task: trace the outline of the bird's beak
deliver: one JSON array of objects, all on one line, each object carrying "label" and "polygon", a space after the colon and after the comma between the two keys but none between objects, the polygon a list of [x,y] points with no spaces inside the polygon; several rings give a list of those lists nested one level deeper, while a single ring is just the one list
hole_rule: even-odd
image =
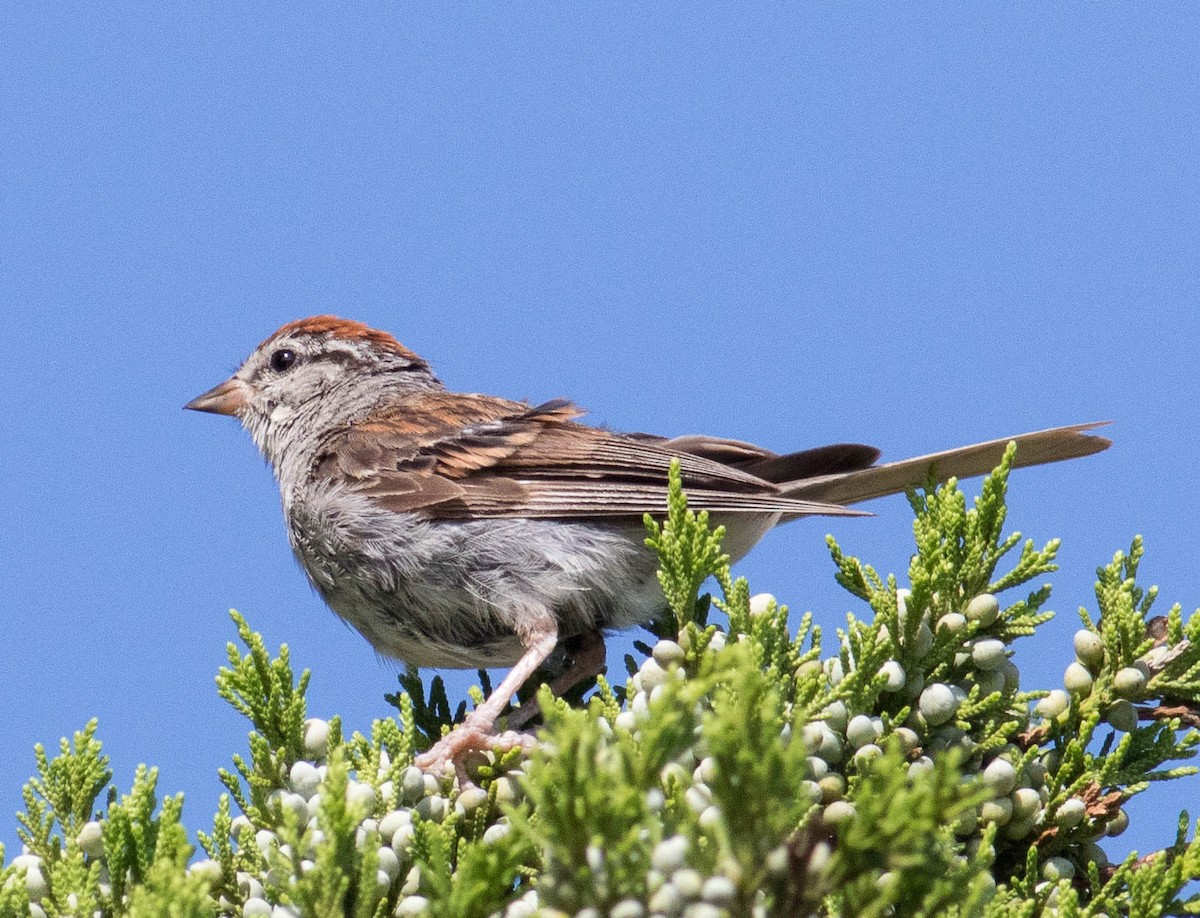
[{"label": "bird's beak", "polygon": [[187,409],[231,416],[240,416],[247,405],[245,385],[234,376],[190,401],[183,407]]}]

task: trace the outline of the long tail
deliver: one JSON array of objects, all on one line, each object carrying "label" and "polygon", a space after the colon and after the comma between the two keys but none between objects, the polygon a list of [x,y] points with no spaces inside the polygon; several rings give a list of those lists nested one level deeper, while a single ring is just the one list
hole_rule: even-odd
[{"label": "long tail", "polygon": [[1094,422],[1017,435],[904,460],[853,470],[823,474],[782,483],[786,496],[843,505],[856,503],[920,487],[926,484],[931,468],[938,480],[973,477],[988,473],[999,463],[1009,442],[1017,442],[1014,467],[1032,466],[1082,457],[1102,451],[1111,445],[1110,439],[1086,433],[1109,422]]}]

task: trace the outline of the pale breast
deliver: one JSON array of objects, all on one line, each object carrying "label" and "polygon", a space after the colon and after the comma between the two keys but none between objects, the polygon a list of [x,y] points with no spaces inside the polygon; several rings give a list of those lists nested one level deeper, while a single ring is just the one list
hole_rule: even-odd
[{"label": "pale breast", "polygon": [[561,638],[598,628],[624,628],[659,614],[664,602],[655,574],[656,558],[644,547],[642,526],[576,521],[508,519],[432,521],[380,509],[368,499],[341,488],[331,488],[302,505],[294,502],[285,508],[293,550],[309,578],[334,611],[364,635],[379,653],[419,666],[462,668],[512,665],[523,651],[516,634],[522,618],[550,610],[558,621]]}]

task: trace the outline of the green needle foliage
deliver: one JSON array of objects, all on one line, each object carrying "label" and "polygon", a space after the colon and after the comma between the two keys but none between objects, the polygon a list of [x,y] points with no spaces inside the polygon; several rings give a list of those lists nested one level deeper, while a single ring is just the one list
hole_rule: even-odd
[{"label": "green needle foliage", "polygon": [[[792,617],[785,605],[731,575],[720,529],[689,509],[675,468],[666,520],[647,520],[647,545],[658,553],[665,608],[620,685],[601,677],[562,700],[539,691],[543,721],[534,750],[479,754],[467,762],[469,784],[421,772],[413,760],[491,690],[486,673],[468,697],[452,703],[440,679],[425,688],[416,672],[408,672],[367,731],[344,735],[339,719],[310,718],[304,696],[310,674],[293,670],[286,645],[273,654],[239,614],[232,613],[238,638],[216,680],[219,694],[250,721],[248,752],[217,772],[227,793],[194,847],[182,823],[183,796],[158,797],[156,769],[139,767],[128,793],[118,793],[92,721],[52,758],[39,745],[17,826],[25,851],[0,863],[0,916],[191,916],[512,918],[575,915],[615,918],[753,916],[1151,916],[1200,914],[1200,845],[1186,813],[1162,830],[1161,849],[1111,864],[1100,842],[1125,830],[1127,801],[1154,783],[1193,775],[1200,723],[1200,614],[1151,614],[1157,590],[1138,585],[1141,539],[1098,571],[1095,610],[1084,609],[1062,688],[1030,690],[1010,659],[1013,645],[1045,625],[1058,541],[1041,546],[1004,531],[1011,449],[971,506],[954,481],[911,494],[916,548],[902,585],[829,542],[837,580],[862,603],[826,641],[813,613]],[[718,596],[698,595],[711,580]]]}]

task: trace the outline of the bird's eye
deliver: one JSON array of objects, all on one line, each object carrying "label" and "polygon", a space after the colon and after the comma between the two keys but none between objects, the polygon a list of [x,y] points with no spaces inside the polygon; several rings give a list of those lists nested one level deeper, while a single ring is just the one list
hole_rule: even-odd
[{"label": "bird's eye", "polygon": [[290,349],[284,348],[275,351],[270,358],[269,364],[272,370],[279,372],[284,372],[293,366],[297,359],[296,353]]}]

